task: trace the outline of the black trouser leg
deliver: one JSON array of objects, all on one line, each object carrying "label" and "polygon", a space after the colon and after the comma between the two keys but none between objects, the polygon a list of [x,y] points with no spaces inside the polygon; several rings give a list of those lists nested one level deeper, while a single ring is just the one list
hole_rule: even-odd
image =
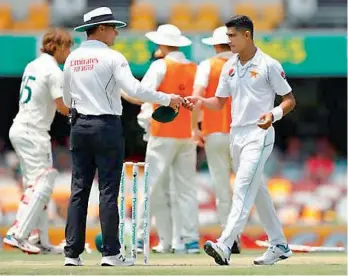
[{"label": "black trouser leg", "polygon": [[73,146],[72,147],[72,159],[73,165],[71,189],[71,194],[69,202],[67,222],[65,231],[66,241],[66,245],[64,249],[66,257],[77,258],[84,250],[85,240],[86,224],[88,204],[90,192],[95,172],[94,154],[91,145],[86,147],[88,140],[80,133],[75,133],[72,130],[72,141],[76,138]]},{"label": "black trouser leg", "polygon": [[95,157],[96,165],[98,169],[99,187],[100,196],[99,201],[99,212],[103,241],[103,256],[110,256],[119,254],[120,250],[119,233],[119,213],[117,204],[118,200],[119,188],[123,162],[124,150],[122,128],[120,119],[108,124],[107,128],[100,131],[100,135],[96,136],[97,141],[95,149],[96,154]]}]

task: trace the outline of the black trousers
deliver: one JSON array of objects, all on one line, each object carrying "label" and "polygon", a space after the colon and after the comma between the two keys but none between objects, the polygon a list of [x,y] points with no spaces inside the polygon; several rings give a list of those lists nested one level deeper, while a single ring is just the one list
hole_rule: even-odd
[{"label": "black trousers", "polygon": [[118,233],[119,221],[119,216],[117,203],[119,191],[120,180],[124,155],[124,145],[122,123],[119,117],[109,115],[95,116],[87,116],[81,115],[71,129],[70,140],[70,148],[72,155],[72,171],[71,194],[69,202],[67,222],[65,232],[66,240],[65,253],[65,257],[76,258],[84,251],[87,213],[88,203],[92,184],[96,170],[98,171],[99,193],[99,212],[103,241],[103,256],[108,256],[117,255],[120,251],[120,245]]}]

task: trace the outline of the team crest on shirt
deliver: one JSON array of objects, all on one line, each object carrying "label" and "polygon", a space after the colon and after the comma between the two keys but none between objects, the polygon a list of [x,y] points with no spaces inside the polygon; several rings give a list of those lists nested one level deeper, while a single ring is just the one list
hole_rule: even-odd
[{"label": "team crest on shirt", "polygon": [[236,69],[232,68],[228,71],[230,72],[228,73],[230,77],[233,77],[235,74],[235,70]]},{"label": "team crest on shirt", "polygon": [[284,79],[286,79],[286,76],[284,71],[281,72],[281,77]]},{"label": "team crest on shirt", "polygon": [[257,78],[257,77],[259,73],[255,71],[251,70],[250,73],[251,78]]}]

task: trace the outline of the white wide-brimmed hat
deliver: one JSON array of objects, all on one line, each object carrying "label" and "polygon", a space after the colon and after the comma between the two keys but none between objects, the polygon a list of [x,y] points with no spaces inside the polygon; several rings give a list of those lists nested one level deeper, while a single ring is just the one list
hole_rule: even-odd
[{"label": "white wide-brimmed hat", "polygon": [[110,8],[106,7],[102,7],[95,9],[85,14],[84,15],[84,24],[81,25],[73,29],[78,32],[84,32],[89,29],[92,28],[97,25],[104,24],[109,24],[113,25],[117,28],[125,27],[127,25],[125,22],[119,21],[115,19]]},{"label": "white wide-brimmed hat", "polygon": [[169,46],[182,47],[191,45],[191,40],[181,34],[181,31],[176,26],[169,24],[163,24],[165,25],[160,25],[156,31],[149,32],[144,35],[151,41],[158,45],[164,45]]},{"label": "white wide-brimmed hat", "polygon": [[203,43],[207,45],[214,45],[227,44],[230,42],[227,35],[227,27],[223,26],[221,27],[219,27],[214,30],[212,37],[204,38],[202,40]]}]

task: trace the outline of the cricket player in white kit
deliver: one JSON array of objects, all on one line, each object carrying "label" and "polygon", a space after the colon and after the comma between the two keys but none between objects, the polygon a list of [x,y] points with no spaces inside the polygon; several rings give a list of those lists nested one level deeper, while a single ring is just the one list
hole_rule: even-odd
[{"label": "cricket player in white kit", "polygon": [[[229,151],[230,143],[229,133],[231,121],[231,103],[230,98],[222,110],[215,110],[205,109],[192,111],[192,135],[198,146],[205,148],[209,171],[215,192],[217,213],[218,219],[222,228],[226,226],[227,220],[232,204],[232,189],[230,185],[230,178],[232,170],[232,162]],[[212,36],[207,38],[203,38],[202,42],[207,45],[213,46],[216,54],[212,57],[202,61],[198,66],[194,84],[193,96],[200,96],[208,98],[214,96],[218,85],[220,75],[223,67],[226,62],[235,55],[230,48],[226,25],[215,29]],[[232,248],[232,253],[240,253],[239,237],[238,236]],[[201,116],[201,130],[198,123]]]},{"label": "cricket player in white kit", "polygon": [[[270,265],[280,260],[288,258],[292,253],[288,246],[264,179],[264,166],[273,148],[275,135],[272,123],[279,120],[285,115],[294,109],[296,104],[291,88],[285,78],[284,72],[280,63],[264,53],[253,44],[253,22],[246,16],[235,16],[225,24],[228,29],[227,34],[230,40],[230,45],[233,52],[238,53],[237,57],[231,59],[224,65],[215,96],[210,98],[192,97],[187,98],[191,103],[189,107],[199,108],[201,105],[211,109],[221,109],[227,101],[228,97],[232,96],[232,118],[230,150],[236,176],[235,181],[232,208],[225,228],[220,238],[215,242],[209,241],[205,243],[204,249],[207,254],[214,258],[216,263],[220,265],[229,265],[232,245],[237,236],[242,232],[246,224],[251,208],[254,203],[259,215],[260,220],[268,236],[271,246],[262,256],[254,260],[254,264]],[[274,108],[275,94],[282,96],[282,101],[280,105]]]},{"label": "cricket player in white kit", "polygon": [[[62,248],[50,246],[48,235],[48,218],[46,208],[53,190],[54,182],[58,172],[53,168],[50,137],[48,133],[57,109],[62,115],[67,115],[69,111],[62,101],[63,73],[57,64],[63,64],[69,54],[73,41],[69,33],[61,29],[53,29],[44,35],[42,45],[42,55],[27,65],[24,72],[21,84],[19,110],[10,129],[9,136],[12,144],[19,158],[22,172],[24,193],[18,209],[15,222],[4,239],[4,243],[18,248],[25,252],[33,254],[44,253],[63,253]],[[28,241],[29,236],[33,229],[39,229],[39,237],[34,244]]]}]

